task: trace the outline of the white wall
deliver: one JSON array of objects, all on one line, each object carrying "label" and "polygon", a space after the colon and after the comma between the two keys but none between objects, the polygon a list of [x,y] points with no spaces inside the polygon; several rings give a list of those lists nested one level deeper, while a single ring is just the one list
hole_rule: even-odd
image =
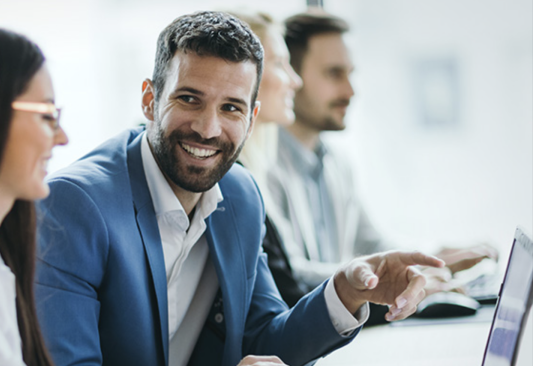
[{"label": "white wall", "polygon": [[[347,133],[336,133],[328,136],[342,144],[358,169],[363,199],[378,227],[391,239],[413,243],[488,240],[506,249],[516,224],[522,224],[529,233],[533,232],[532,163],[532,5],[530,0],[343,0],[326,0],[326,9],[349,20],[355,29],[349,37],[357,69],[354,79],[358,94],[348,116],[350,123]],[[175,17],[195,10],[220,8],[219,1],[59,0],[0,0],[0,25],[24,33],[40,44],[48,58],[55,84],[58,103],[64,107],[63,123],[71,141],[69,146],[57,149],[50,167],[52,171],[64,166],[123,129],[143,121],[140,106],[141,80],[151,76],[157,34]],[[442,57],[455,60],[458,70],[459,117],[453,125],[440,128],[429,128],[420,122],[413,66],[417,60]],[[279,19],[305,9],[304,0],[271,0],[267,2],[251,1],[223,1],[225,8],[242,4],[270,12]]]},{"label": "white wall", "polygon": [[[350,114],[351,125],[343,141],[356,147],[352,151],[357,165],[364,198],[377,225],[392,238],[406,242],[462,242],[487,240],[507,251],[516,225],[520,223],[531,235],[533,224],[533,162],[532,139],[533,113],[532,2],[528,0],[499,1],[459,0],[436,1],[412,0],[382,0],[378,1],[358,1],[353,20],[355,25],[354,56],[358,70],[354,79],[359,93]],[[454,125],[430,128],[421,124],[415,91],[417,84],[412,72],[415,60],[441,57],[456,59],[458,70],[459,117]]]}]

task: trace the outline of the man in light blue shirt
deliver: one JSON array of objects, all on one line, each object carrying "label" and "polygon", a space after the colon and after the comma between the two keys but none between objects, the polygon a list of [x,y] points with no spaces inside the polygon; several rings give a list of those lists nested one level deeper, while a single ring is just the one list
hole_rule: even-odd
[{"label": "man in light blue shirt", "polygon": [[[344,20],[322,12],[317,11],[297,15],[287,18],[285,39],[291,56],[291,65],[303,80],[303,87],[297,91],[294,102],[295,122],[280,131],[276,165],[269,172],[268,186],[273,200],[277,205],[271,216],[279,230],[295,279],[310,290],[336,272],[338,265],[358,255],[374,253],[385,250],[391,246],[384,243],[372,225],[358,199],[353,169],[345,156],[349,151],[339,153],[322,141],[323,131],[343,131],[346,127],[345,114],[355,93],[350,81],[350,76],[354,68],[348,48],[342,36],[350,29]],[[471,251],[448,251],[449,265],[458,259],[464,259],[465,268],[474,264],[487,257],[497,257],[497,253],[488,247],[481,246]],[[429,292],[450,289],[442,278],[450,278],[454,267],[450,266],[435,278],[440,278],[425,289]],[[283,297],[286,289],[280,283],[280,291]]]}]

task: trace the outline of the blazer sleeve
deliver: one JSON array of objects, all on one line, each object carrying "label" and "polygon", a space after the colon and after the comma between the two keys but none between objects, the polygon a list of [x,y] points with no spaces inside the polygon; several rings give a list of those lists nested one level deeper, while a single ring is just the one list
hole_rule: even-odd
[{"label": "blazer sleeve", "polygon": [[[38,316],[46,344],[56,365],[102,365],[98,326],[100,309],[97,292],[102,280],[107,259],[108,237],[105,222],[96,205],[86,192],[73,182],[66,180],[56,180],[51,182],[51,195],[39,205],[42,215],[38,237],[38,245],[35,292]],[[89,217],[92,225],[86,225]]]},{"label": "blazer sleeve", "polygon": [[259,258],[255,286],[247,322],[244,343],[244,354],[276,354],[287,364],[292,366],[303,365],[324,356],[337,349],[351,342],[358,333],[360,327],[349,337],[339,335],[332,323],[327,309],[324,294],[326,282],[305,296],[291,309],[287,311],[287,306],[280,298],[267,265],[266,255],[262,253]]}]

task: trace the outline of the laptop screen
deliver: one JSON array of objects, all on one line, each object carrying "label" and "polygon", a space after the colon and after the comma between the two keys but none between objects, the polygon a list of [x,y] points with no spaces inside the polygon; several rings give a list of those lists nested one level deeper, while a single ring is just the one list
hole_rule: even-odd
[{"label": "laptop screen", "polygon": [[517,229],[512,249],[491,328],[487,345],[485,352],[483,366],[509,366],[514,365],[517,356],[520,339],[525,326],[532,300],[533,264],[533,243],[521,230]]}]

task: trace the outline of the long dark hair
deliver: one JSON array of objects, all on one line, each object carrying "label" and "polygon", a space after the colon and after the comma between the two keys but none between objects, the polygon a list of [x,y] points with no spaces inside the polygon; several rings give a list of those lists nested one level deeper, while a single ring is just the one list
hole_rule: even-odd
[{"label": "long dark hair", "polygon": [[[10,267],[16,278],[16,302],[18,326],[22,342],[23,358],[27,366],[49,366],[53,364],[46,350],[40,330],[36,313],[33,286],[35,267],[36,228],[35,207],[33,201],[16,200],[12,208],[0,225],[0,253],[6,265]],[[23,36],[0,28],[0,168],[12,120],[12,110],[11,105],[15,98],[24,93],[33,77],[42,66],[44,62],[44,57],[38,46]]]}]

